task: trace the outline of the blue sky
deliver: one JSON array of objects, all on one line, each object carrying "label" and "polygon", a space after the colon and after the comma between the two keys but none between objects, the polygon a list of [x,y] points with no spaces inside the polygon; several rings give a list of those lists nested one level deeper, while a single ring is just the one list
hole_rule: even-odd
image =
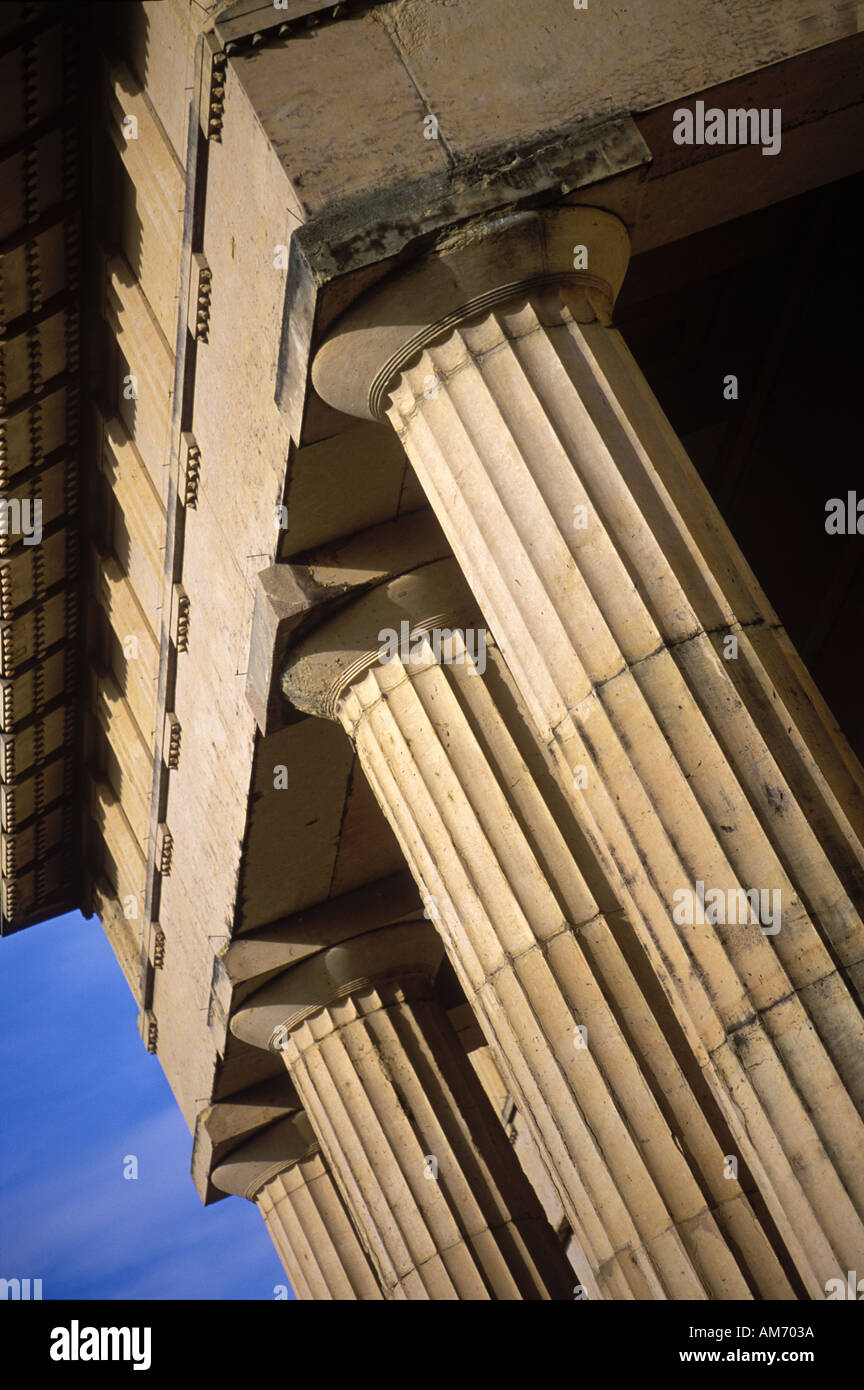
[{"label": "blue sky", "polygon": [[[252,1204],[232,1196],[205,1209],[189,1177],[192,1140],[156,1058],[148,1054],[137,1032],[135,1002],[99,924],[73,913],[0,940],[0,1277],[43,1278],[43,1299],[274,1299],[274,1287],[288,1282],[259,1214]],[[138,1180],[123,1178],[125,1156],[138,1157]]]}]

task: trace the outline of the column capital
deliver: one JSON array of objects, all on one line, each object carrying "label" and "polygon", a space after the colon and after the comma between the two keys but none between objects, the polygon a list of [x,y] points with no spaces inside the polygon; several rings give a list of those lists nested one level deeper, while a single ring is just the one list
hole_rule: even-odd
[{"label": "column capital", "polygon": [[422,635],[448,633],[480,622],[478,608],[455,560],[449,558],[424,565],[357,597],[295,647],[285,667],[282,680],[283,693],[299,710],[338,721],[338,704],[344,692],[370,668],[390,658],[382,633],[393,633],[401,649],[421,640]]},{"label": "column capital", "polygon": [[421,919],[379,929],[323,951],[271,981],[254,995],[232,1020],[232,1032],[242,1040],[265,1050],[281,1051],[288,1033],[317,1011],[354,993],[386,983],[400,983],[416,977],[433,982],[444,955],[443,945],[431,921]]},{"label": "column capital", "polygon": [[309,1121],[301,1111],[272,1125],[232,1151],[212,1173],[212,1182],[220,1191],[254,1201],[261,1188],[274,1177],[318,1151],[319,1146]]},{"label": "column capital", "polygon": [[563,206],[506,214],[462,225],[431,253],[367,291],[337,322],[315,358],[312,377],[318,394],[331,405],[348,414],[375,420],[384,419],[388,393],[406,365],[428,345],[458,324],[523,294],[551,287],[559,289],[576,321],[610,323],[613,307],[628,265],[630,244],[626,226],[613,214],[597,207]]}]

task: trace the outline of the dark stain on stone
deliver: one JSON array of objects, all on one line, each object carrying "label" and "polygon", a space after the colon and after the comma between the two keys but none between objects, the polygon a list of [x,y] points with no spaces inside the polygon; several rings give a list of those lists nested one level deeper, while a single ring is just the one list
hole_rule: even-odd
[{"label": "dark stain on stone", "polygon": [[770,807],[778,816],[784,816],[787,812],[787,807],[785,803],[785,794],[782,788],[772,787],[765,783],[765,793]]}]

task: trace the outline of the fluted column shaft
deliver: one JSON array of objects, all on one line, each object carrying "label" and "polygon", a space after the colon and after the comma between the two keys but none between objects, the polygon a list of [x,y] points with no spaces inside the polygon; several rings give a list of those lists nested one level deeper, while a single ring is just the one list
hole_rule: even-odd
[{"label": "fluted column shaft", "polygon": [[[592,934],[612,954],[615,937],[572,862],[562,866],[567,896],[557,897],[507,795],[472,731],[467,712],[475,716],[489,739],[509,743],[485,688],[461,668],[414,662],[372,669],[347,695],[339,708],[369,779],[422,886],[460,978],[538,1140],[585,1258],[581,1278],[592,1296],[616,1298],[747,1298],[747,1283],[721,1235],[709,1200],[688,1165],[585,956],[579,933]],[[722,1181],[722,1152],[709,1141],[708,1181],[724,1221],[734,1215],[723,1206],[739,1194]],[[646,1007],[620,958],[609,962],[613,999],[629,996],[648,1028]],[[768,1250],[747,1211],[741,1237],[757,1267]],[[788,1296],[788,1285],[770,1258],[761,1272],[774,1297]],[[507,746],[501,748],[504,772],[523,771]],[[682,1082],[671,1054],[662,1059],[677,1088]],[[576,1023],[587,1028],[588,1047],[577,1046]],[[681,1096],[690,1121],[697,1124],[694,1108]]]},{"label": "fluted column shaft", "polygon": [[[549,294],[457,332],[405,375],[390,411],[506,658],[600,867],[637,931],[754,1170],[779,1222],[792,1221],[799,1265],[815,1292],[864,1237],[861,1104],[864,1091],[864,1026],[859,1005],[864,942],[859,907],[862,877],[858,775],[781,630],[616,334],[598,325],[576,325],[562,301]],[[766,936],[758,923],[675,921],[675,909],[700,881],[705,896],[755,888],[783,908],[778,931]],[[433,401],[415,394],[429,369],[448,383]],[[724,660],[723,639],[737,640],[737,657]],[[587,529],[573,529],[579,506],[587,509]]]},{"label": "fluted column shaft", "polygon": [[262,1188],[255,1198],[298,1300],[380,1301],[383,1297],[375,1274],[347,1213],[324,1157],[318,1149],[303,1160],[279,1173]]},{"label": "fluted column shaft", "polygon": [[232,1024],[239,1035],[260,1043],[267,1034],[282,1055],[388,1299],[563,1299],[572,1295],[572,1270],[512,1152],[451,1025],[433,996],[432,983],[443,953],[433,926],[426,921],[386,928],[320,954],[262,989]]},{"label": "fluted column shaft", "polygon": [[[358,349],[376,316],[375,294],[346,320],[323,352],[319,390],[357,413],[386,414],[399,434],[519,689],[594,863],[628,919],[813,1297],[863,1242],[864,1050],[862,1015],[864,855],[864,777],[623,342],[606,324],[616,285],[610,275],[606,300],[566,275],[520,273],[519,256],[499,255],[499,290],[490,294],[492,263],[508,239],[504,230],[480,269],[457,249],[447,278],[436,260],[430,273],[447,300],[421,329],[367,358],[367,399],[357,404]],[[726,907],[754,888],[782,909],[768,936],[758,921],[726,921]],[[350,343],[353,383],[341,403],[328,388]],[[686,904],[701,893],[725,915],[686,921]],[[608,230],[600,214],[588,265]],[[407,299],[423,281],[423,268],[408,273]],[[398,283],[384,292],[388,303],[402,293]]]},{"label": "fluted column shaft", "polygon": [[[623,1298],[789,1296],[789,1287],[741,1189],[723,1178],[723,1154],[692,1092],[693,1078],[685,1076],[615,940],[622,923],[606,921],[489,691],[493,674],[506,686],[511,677],[492,648],[485,679],[467,657],[461,633],[450,634],[444,663],[435,660],[432,645],[382,661],[371,642],[409,613],[413,631],[430,630],[430,614],[457,614],[473,603],[453,560],[429,564],[356,601],[299,646],[289,664],[284,687],[298,705],[338,717],[354,741],[367,778],[393,827],[495,1056],[554,1180],[584,1256],[581,1279],[592,1297]],[[590,1023],[591,1047],[577,1051],[573,1024]],[[620,1010],[626,1009],[630,1040],[621,1027]]]},{"label": "fluted column shaft", "polygon": [[277,1123],[229,1154],[213,1173],[214,1186],[256,1202],[298,1300],[382,1300],[382,1295],[375,1275],[348,1216],[308,1120],[300,1113]]}]

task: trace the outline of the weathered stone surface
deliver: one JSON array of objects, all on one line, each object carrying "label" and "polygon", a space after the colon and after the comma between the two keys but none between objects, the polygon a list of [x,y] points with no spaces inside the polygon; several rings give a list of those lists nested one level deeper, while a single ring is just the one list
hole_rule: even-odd
[{"label": "weathered stone surface", "polygon": [[232,1149],[213,1172],[213,1184],[224,1192],[241,1196],[257,1203],[298,1299],[380,1300],[382,1296],[375,1276],[346,1212],[308,1120],[300,1111],[265,1127],[245,1143]]},{"label": "weathered stone surface", "polygon": [[264,986],[235,1016],[232,1029],[250,1042],[279,1048],[388,1299],[544,1299],[569,1297],[572,1275],[557,1242],[521,1172],[457,1038],[430,992],[443,951],[433,926],[422,921],[389,927],[321,952]]},{"label": "weathered stone surface", "polygon": [[[671,1006],[804,1285],[813,1297],[864,1238],[864,1191],[856,1159],[862,1145],[861,988],[862,774],[618,334],[594,320],[564,274],[560,290],[517,285],[534,264],[516,238],[515,259],[501,256],[501,308],[470,298],[422,335],[414,321],[423,299],[423,265],[357,303],[322,350],[318,380],[333,403],[374,414],[379,400],[404,443],[496,641],[583,840],[581,862],[625,919]],[[520,1010],[502,965],[467,931],[468,911],[485,913],[496,870],[482,859],[491,830],[506,824],[507,806],[491,791],[473,801],[484,772],[436,669],[407,683],[404,669],[364,663],[351,684],[337,678],[320,697],[320,712],[342,718],[422,887],[441,901],[441,926],[466,991],[500,980],[486,1027],[489,1044]],[[544,1149],[594,1279],[606,1265],[579,1203],[585,1143],[572,1146],[568,1168],[550,1127]],[[676,908],[694,889],[743,900],[751,887],[774,902],[773,916],[679,917]],[[512,845],[502,857],[518,893],[549,890],[531,857],[517,870]],[[652,1271],[640,1270],[650,1297],[675,1287],[661,1252]],[[529,937],[514,936],[511,914],[502,947],[530,975]],[[450,282],[475,284],[471,249],[456,243]],[[549,944],[538,961],[560,988],[565,962]],[[516,1042],[499,1052],[509,1080],[525,1062]],[[426,265],[427,288],[447,279],[435,258]],[[637,1228],[652,1208],[646,1191],[632,1211]],[[609,1227],[610,1248],[635,1248],[633,1240]],[[404,313],[394,321],[392,295],[402,289]]]}]

